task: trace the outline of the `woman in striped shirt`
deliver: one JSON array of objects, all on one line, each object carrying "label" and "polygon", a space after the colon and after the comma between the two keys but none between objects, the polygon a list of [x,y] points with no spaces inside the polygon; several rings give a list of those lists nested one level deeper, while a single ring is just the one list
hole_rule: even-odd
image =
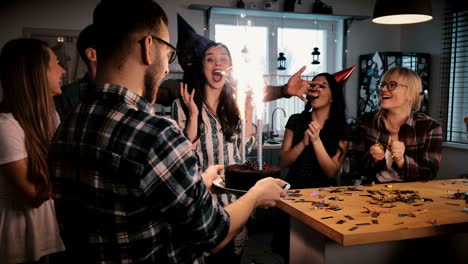
[{"label": "woman in striped shirt", "polygon": [[[245,111],[246,123],[246,133],[247,141],[246,146],[241,146],[240,133],[240,113],[234,98],[235,90],[230,79],[230,72],[232,68],[232,60],[229,50],[225,45],[213,42],[208,44],[202,60],[202,70],[203,76],[200,76],[200,87],[195,87],[190,93],[186,84],[181,84],[181,90],[182,98],[174,101],[172,109],[172,116],[183,130],[188,139],[192,142],[198,156],[202,171],[206,170],[209,165],[220,164],[227,166],[241,162],[240,157],[241,147],[245,147],[246,152],[250,151],[254,138],[252,119],[252,112],[253,108],[251,103],[246,103]],[[205,263],[240,263],[245,241],[247,237],[247,232],[245,226],[234,239],[220,252],[205,258]],[[233,194],[213,194],[223,206],[232,203],[236,198]]]}]

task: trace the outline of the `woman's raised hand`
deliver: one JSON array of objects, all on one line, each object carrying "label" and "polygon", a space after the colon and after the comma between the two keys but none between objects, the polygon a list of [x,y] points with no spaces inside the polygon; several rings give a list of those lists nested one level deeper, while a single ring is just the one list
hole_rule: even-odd
[{"label": "woman's raised hand", "polygon": [[188,110],[190,117],[198,117],[199,111],[197,106],[195,102],[194,101],[195,90],[194,88],[190,94],[188,91],[188,87],[186,83],[180,82],[180,91],[184,103],[188,109]]}]

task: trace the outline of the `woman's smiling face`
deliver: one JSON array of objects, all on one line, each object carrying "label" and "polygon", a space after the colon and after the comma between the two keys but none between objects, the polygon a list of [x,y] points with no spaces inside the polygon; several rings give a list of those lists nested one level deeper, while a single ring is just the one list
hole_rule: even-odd
[{"label": "woman's smiling face", "polygon": [[231,69],[232,65],[230,55],[226,48],[222,46],[213,46],[208,49],[205,54],[203,61],[203,72],[206,79],[207,85],[213,88],[222,89],[226,81]]},{"label": "woman's smiling face", "polygon": [[61,92],[62,78],[65,72],[63,68],[59,63],[59,61],[57,57],[53,51],[49,48],[47,48],[47,52],[49,53],[49,59],[47,71],[47,75],[48,87],[49,93],[53,96],[60,94],[61,94]]},{"label": "woman's smiling face", "polygon": [[387,77],[383,80],[381,84],[386,84],[380,87],[380,102],[381,108],[389,110],[402,108],[404,110],[408,110],[408,112],[411,107],[410,103],[410,97],[406,81],[404,77],[394,74]]}]

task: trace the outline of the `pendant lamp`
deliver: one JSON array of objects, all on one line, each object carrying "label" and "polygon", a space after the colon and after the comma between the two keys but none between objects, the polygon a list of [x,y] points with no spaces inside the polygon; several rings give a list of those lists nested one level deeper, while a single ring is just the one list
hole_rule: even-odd
[{"label": "pendant lamp", "polygon": [[400,24],[410,24],[424,22],[428,21],[432,19],[432,11],[431,0],[376,0],[376,4],[375,4],[372,22],[379,24],[397,25]]}]

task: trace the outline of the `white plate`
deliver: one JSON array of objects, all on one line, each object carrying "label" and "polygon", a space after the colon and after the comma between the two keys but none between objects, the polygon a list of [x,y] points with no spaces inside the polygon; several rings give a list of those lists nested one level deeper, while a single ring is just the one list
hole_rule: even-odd
[{"label": "white plate", "polygon": [[223,179],[222,178],[218,178],[214,180],[213,181],[213,185],[220,190],[237,195],[242,195],[246,193],[248,191],[235,189],[227,188],[225,187],[225,183]]},{"label": "white plate", "polygon": [[[242,195],[246,193],[248,191],[244,190],[235,189],[227,188],[225,187],[225,183],[223,179],[222,178],[218,178],[214,180],[213,181],[213,185],[217,188],[225,192],[231,193],[237,195]],[[288,183],[286,183],[283,187],[284,190],[289,190],[290,188],[290,184]]]}]

